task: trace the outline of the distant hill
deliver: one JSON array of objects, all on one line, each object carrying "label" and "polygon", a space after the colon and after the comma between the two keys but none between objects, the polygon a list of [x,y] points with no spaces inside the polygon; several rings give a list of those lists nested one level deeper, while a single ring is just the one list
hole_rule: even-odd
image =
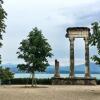
[{"label": "distant hill", "polygon": [[19,73],[19,72],[17,68],[17,64],[2,64],[1,66],[5,68],[6,67],[10,68],[10,70],[14,73]]},{"label": "distant hill", "polygon": [[[93,74],[100,74],[100,65],[96,65],[95,63],[90,63],[90,72]],[[81,74],[85,73],[85,65],[83,64],[81,65],[76,65],[75,68],[75,73],[77,74]],[[69,73],[69,68],[70,70],[69,66],[64,66],[60,67],[60,73],[64,74]],[[54,73],[54,66],[50,66],[46,69],[46,73]]]},{"label": "distant hill", "polygon": [[[93,63],[90,63],[90,70],[92,74],[100,74],[100,65],[97,65]],[[17,69],[17,65],[15,64],[2,64],[1,66],[5,67],[9,67],[12,72],[15,73],[19,73],[21,72]],[[85,65],[83,64],[81,65],[76,65],[75,68],[75,73],[78,74],[83,74],[85,71]],[[60,73],[64,74],[69,73],[69,67],[67,66],[60,66]],[[48,66],[48,67],[45,72],[45,73],[52,74],[54,73],[54,66],[50,65],[52,66]],[[38,73],[37,71],[36,73]]]}]

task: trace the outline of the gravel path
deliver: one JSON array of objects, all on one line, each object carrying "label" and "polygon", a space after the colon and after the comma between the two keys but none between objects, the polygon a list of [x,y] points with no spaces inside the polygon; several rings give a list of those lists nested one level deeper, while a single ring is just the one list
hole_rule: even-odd
[{"label": "gravel path", "polygon": [[27,87],[27,88],[24,86],[16,86],[13,85],[9,86],[0,86],[0,100],[100,100],[100,86],[79,86],[81,85],[77,86],[71,86],[65,85],[67,86],[60,86],[62,85],[58,86],[50,86],[44,85],[46,86],[41,85],[40,87],[40,84],[37,88],[33,88]]}]

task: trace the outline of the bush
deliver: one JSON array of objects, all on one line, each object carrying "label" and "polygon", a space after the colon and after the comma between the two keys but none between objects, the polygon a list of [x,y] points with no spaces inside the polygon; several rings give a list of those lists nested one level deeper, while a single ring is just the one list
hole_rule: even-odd
[{"label": "bush", "polygon": [[100,80],[97,80],[97,85],[100,85]]}]

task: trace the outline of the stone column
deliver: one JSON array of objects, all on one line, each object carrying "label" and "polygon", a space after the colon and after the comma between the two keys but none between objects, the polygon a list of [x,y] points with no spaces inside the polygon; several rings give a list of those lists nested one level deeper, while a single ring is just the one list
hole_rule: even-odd
[{"label": "stone column", "polygon": [[69,77],[72,78],[74,78],[74,38],[69,38],[70,42],[70,73]]},{"label": "stone column", "polygon": [[84,38],[85,42],[85,77],[88,78],[90,77],[90,73],[89,62],[89,47],[88,38]]},{"label": "stone column", "polygon": [[60,77],[59,68],[59,61],[55,60],[55,72],[54,77],[59,78]]}]

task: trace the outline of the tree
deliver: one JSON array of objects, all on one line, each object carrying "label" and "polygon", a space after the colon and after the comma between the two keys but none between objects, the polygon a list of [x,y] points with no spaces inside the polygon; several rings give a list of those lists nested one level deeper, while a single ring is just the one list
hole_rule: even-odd
[{"label": "tree", "polygon": [[[0,40],[2,40],[2,31],[4,34],[6,26],[5,23],[5,19],[7,15],[7,14],[3,8],[2,6],[3,2],[3,0],[0,0]],[[0,41],[0,46],[1,48],[2,44]],[[1,54],[0,56],[0,64],[1,62]]]},{"label": "tree", "polygon": [[19,44],[21,45],[18,49],[20,50],[16,53],[18,54],[18,58],[23,59],[24,59],[25,63],[26,64],[20,64],[18,65],[18,69],[20,69],[22,71],[28,72],[32,74],[32,88],[34,84],[34,79],[35,71],[44,72],[48,65],[48,61],[47,59],[48,57],[52,57],[51,49],[52,51],[51,47],[45,38],[40,30],[37,30],[39,29],[35,27],[29,34],[27,38],[28,39],[21,40],[23,41]]},{"label": "tree", "polygon": [[0,79],[3,80],[7,79],[11,79],[15,76],[13,76],[14,74],[8,69],[10,68],[6,68],[0,67]]},{"label": "tree", "polygon": [[100,64],[100,23],[96,22],[95,22],[93,23],[92,24],[93,33],[90,37],[89,42],[91,45],[92,46],[96,46],[97,48],[98,55],[94,55],[92,58],[92,59],[96,64]]}]

